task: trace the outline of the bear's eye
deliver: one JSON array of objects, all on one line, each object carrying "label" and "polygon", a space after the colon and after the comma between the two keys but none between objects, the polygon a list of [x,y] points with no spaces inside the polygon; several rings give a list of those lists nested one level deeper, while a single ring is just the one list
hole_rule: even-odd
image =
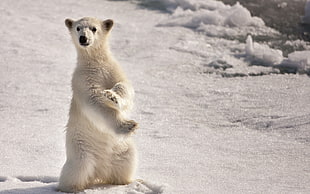
[{"label": "bear's eye", "polygon": [[92,28],[91,29],[93,33],[94,33],[98,30],[94,27]]},{"label": "bear's eye", "polygon": [[80,27],[77,27],[76,30],[79,31],[80,31]]}]

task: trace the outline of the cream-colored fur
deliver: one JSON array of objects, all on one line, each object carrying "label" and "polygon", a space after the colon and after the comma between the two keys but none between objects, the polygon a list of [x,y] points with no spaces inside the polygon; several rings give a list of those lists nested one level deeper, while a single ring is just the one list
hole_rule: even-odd
[{"label": "cream-colored fur", "polygon": [[77,21],[66,19],[65,24],[69,30],[77,50],[78,58],[77,66],[73,75],[72,84],[73,95],[66,132],[66,149],[67,159],[62,170],[58,187],[60,191],[71,192],[79,191],[96,184],[127,184],[131,182],[135,171],[136,163],[136,150],[132,141],[130,134],[136,129],[138,125],[135,121],[126,119],[126,113],[131,110],[134,94],[133,89],[119,65],[113,58],[110,52],[107,41],[109,33],[113,25],[113,21],[109,20],[101,21],[94,18],[83,18]]}]

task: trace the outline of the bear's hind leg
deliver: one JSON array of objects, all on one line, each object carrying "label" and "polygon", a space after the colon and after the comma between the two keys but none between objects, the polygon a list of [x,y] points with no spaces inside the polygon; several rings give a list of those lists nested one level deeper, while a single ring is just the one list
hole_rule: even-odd
[{"label": "bear's hind leg", "polygon": [[67,160],[62,170],[59,181],[58,190],[65,192],[75,192],[80,191],[84,189],[92,183],[93,178],[95,170],[95,168],[94,161],[85,158],[81,158],[83,159]]},{"label": "bear's hind leg", "polygon": [[109,182],[112,184],[120,184],[122,185],[131,183],[133,180],[136,168],[136,162],[137,164],[136,157],[136,151],[135,147],[133,143],[129,141],[130,142],[124,142],[123,145],[116,146],[114,150],[115,154],[114,152],[112,163],[112,167],[111,176]]}]

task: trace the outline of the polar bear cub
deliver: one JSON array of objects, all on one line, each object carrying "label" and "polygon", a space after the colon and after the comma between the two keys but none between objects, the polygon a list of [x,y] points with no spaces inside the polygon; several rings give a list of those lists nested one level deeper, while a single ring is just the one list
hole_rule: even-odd
[{"label": "polar bear cub", "polygon": [[58,187],[60,191],[69,192],[74,192],[79,191],[96,184],[127,184],[131,182],[136,168],[136,150],[130,135],[139,126],[135,121],[127,119],[126,115],[131,109],[134,95],[134,91],[130,83],[119,65],[112,56],[108,44],[108,37],[114,22],[111,19],[103,21],[93,18],[86,17],[79,20],[66,19],[65,24],[68,28],[77,51],[77,65],[72,78],[72,89],[73,93],[69,115],[69,119],[66,130],[66,149],[67,159],[63,167],[60,177]]}]

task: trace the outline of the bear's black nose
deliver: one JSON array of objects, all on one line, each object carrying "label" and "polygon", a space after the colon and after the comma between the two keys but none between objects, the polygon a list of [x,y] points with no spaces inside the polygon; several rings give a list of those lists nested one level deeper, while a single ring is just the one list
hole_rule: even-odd
[{"label": "bear's black nose", "polygon": [[87,43],[87,38],[84,36],[80,36],[79,40],[80,44],[84,45],[85,44]]}]

